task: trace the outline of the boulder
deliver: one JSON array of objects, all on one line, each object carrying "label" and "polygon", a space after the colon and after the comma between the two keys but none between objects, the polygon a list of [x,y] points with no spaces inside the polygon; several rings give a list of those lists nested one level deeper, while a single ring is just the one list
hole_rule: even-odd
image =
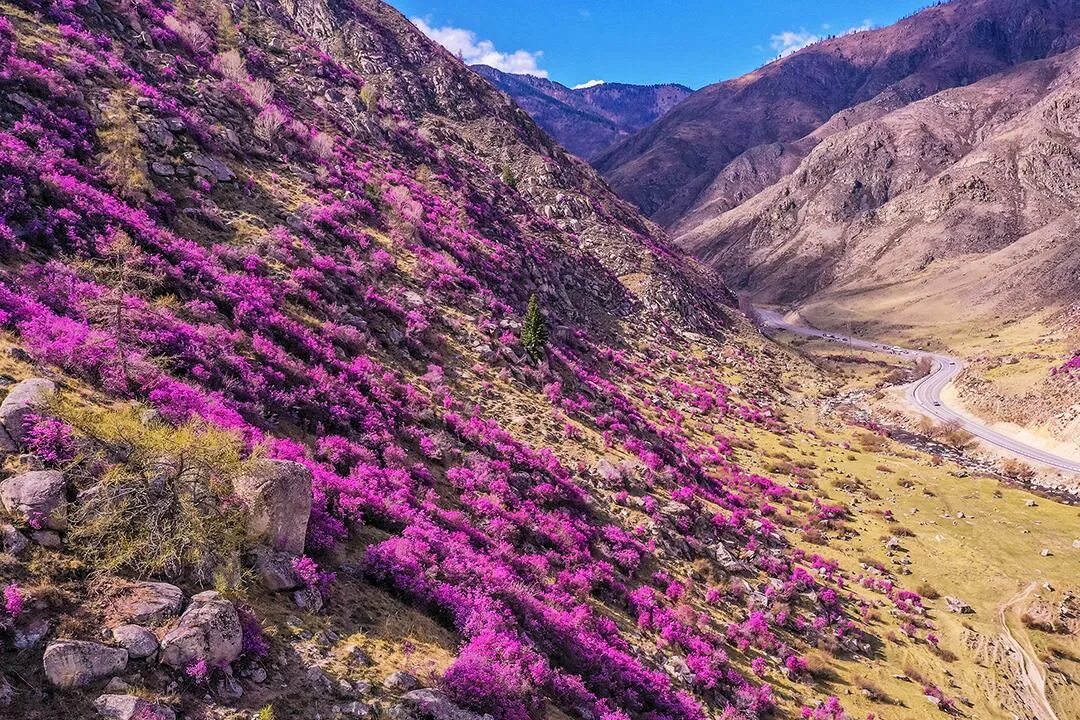
[{"label": "boulder", "polygon": [[262,586],[267,590],[273,592],[279,592],[293,590],[299,588],[302,584],[291,565],[296,557],[288,553],[277,552],[267,548],[260,548],[253,553],[254,565],[259,575]]},{"label": "boulder", "polygon": [[45,638],[48,634],[51,628],[50,623],[46,620],[41,619],[28,623],[15,629],[12,642],[15,648],[19,650],[30,650],[37,647]]},{"label": "boulder", "polygon": [[170,584],[153,582],[142,582],[133,586],[117,604],[116,613],[123,622],[139,625],[151,625],[160,623],[179,614],[183,600],[183,594],[180,588]]},{"label": "boulder", "polygon": [[8,436],[19,446],[24,446],[26,439],[27,431],[25,423],[27,417],[45,406],[56,391],[55,383],[45,378],[30,378],[14,385],[0,406],[0,423],[6,431]]},{"label": "boulder", "polygon": [[105,694],[95,699],[94,706],[100,716],[109,720],[175,720],[175,712],[166,706],[149,701],[133,695]]},{"label": "boulder", "polygon": [[181,617],[178,626],[161,640],[160,661],[164,664],[177,669],[182,669],[199,660],[205,660],[210,666],[222,666],[231,663],[241,654],[243,635],[239,618],[235,607],[217,592],[207,591],[193,597],[190,604]]},{"label": "boulder", "polygon": [[61,640],[49,644],[44,653],[43,664],[46,677],[51,684],[60,688],[67,689],[86,686],[110,676],[124,672],[127,666],[128,655],[126,650],[107,647],[93,642],[69,640]]},{"label": "boulder", "polygon": [[30,541],[12,525],[8,524],[0,524],[0,552],[12,555],[17,557],[23,554],[30,545]]},{"label": "boulder", "polygon": [[391,708],[390,713],[392,720],[481,720],[491,716],[482,715],[463,709],[456,705],[442,692],[434,689],[418,689],[407,693],[401,697],[400,702]]},{"label": "boulder", "polygon": [[22,518],[36,527],[46,527],[56,530],[66,529],[66,483],[62,473],[50,470],[41,470],[23,473],[0,482],[0,503],[6,511]]},{"label": "boulder", "polygon": [[383,682],[384,688],[391,692],[403,693],[414,690],[419,689],[422,685],[415,676],[405,671],[396,671],[388,676]]},{"label": "boulder", "polygon": [[31,539],[37,544],[43,547],[50,549],[58,550],[62,548],[63,544],[61,537],[57,532],[50,530],[37,530],[30,533]]},{"label": "boulder", "polygon": [[126,649],[131,659],[145,659],[157,652],[159,645],[157,638],[147,629],[137,625],[123,625],[112,629],[113,638],[119,646]]},{"label": "boulder", "polygon": [[312,500],[312,475],[310,470],[295,462],[274,460],[266,460],[256,463],[252,471],[238,479],[234,484],[235,493],[246,502],[250,510],[249,530],[254,535],[265,539],[276,550],[297,555],[303,553]]}]

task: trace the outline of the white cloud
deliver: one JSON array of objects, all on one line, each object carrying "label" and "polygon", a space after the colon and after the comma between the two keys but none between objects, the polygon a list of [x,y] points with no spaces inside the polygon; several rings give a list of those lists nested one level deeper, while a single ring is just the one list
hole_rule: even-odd
[{"label": "white cloud", "polygon": [[[772,35],[770,39],[772,49],[777,52],[780,57],[784,57],[828,37],[829,24],[824,24],[822,34],[810,32],[803,29],[798,31],[788,30]],[[851,27],[836,35],[841,36],[872,29],[873,25],[872,19],[865,19],[860,25]]]},{"label": "white cloud", "polygon": [[606,84],[606,81],[602,80],[594,79],[578,85],[572,87],[573,90],[580,90],[595,87]]},{"label": "white cloud", "polygon": [[788,30],[772,35],[770,39],[772,48],[782,57],[789,55],[822,39],[819,35],[802,30],[800,31],[794,31]]},{"label": "white cloud", "polygon": [[548,78],[548,72],[540,68],[538,64],[543,54],[542,51],[533,52],[522,50],[507,53],[499,51],[492,41],[478,38],[474,31],[449,26],[435,27],[422,18],[411,18],[412,23],[427,36],[460,57],[468,64],[484,64],[508,73],[532,75],[543,78]]}]

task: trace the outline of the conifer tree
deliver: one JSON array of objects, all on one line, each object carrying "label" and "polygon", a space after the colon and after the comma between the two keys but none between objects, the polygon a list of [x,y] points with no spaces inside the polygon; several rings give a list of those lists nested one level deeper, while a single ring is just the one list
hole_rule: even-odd
[{"label": "conifer tree", "polygon": [[538,360],[543,356],[548,337],[548,327],[539,306],[538,298],[535,293],[530,296],[521,334],[521,341],[526,351],[532,359]]}]

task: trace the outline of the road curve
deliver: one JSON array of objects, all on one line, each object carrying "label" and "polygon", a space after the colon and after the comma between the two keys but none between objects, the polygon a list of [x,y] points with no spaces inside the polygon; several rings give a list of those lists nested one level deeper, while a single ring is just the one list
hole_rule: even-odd
[{"label": "road curve", "polygon": [[809,326],[789,324],[779,312],[758,308],[756,311],[764,327],[783,330],[801,335],[829,340],[853,348],[888,353],[916,360],[925,357],[932,361],[930,374],[906,386],[906,396],[909,402],[922,413],[945,422],[955,422],[973,435],[985,442],[1026,461],[1037,463],[1064,472],[1080,475],[1080,463],[1027,444],[983,424],[947,406],[941,398],[942,391],[964,367],[963,361],[951,356],[894,346],[821,330]]}]

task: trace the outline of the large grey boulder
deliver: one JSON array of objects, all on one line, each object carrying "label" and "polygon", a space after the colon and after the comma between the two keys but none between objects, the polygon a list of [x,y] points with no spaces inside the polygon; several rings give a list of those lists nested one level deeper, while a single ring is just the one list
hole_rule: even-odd
[{"label": "large grey boulder", "polygon": [[61,640],[49,644],[44,653],[43,664],[46,677],[51,684],[59,688],[68,689],[86,686],[108,677],[124,672],[127,666],[128,655],[126,650],[107,647],[93,642],[69,640]]},{"label": "large grey boulder", "polygon": [[390,713],[391,720],[477,720],[490,719],[491,715],[481,715],[464,709],[456,705],[443,692],[433,689],[426,688],[411,691],[404,694],[398,703],[391,708]]},{"label": "large grey boulder", "polygon": [[303,554],[312,501],[312,472],[305,467],[292,461],[264,460],[256,463],[251,471],[234,482],[234,488],[237,495],[246,502],[250,511],[249,530],[254,536],[264,539],[276,550],[296,555]]},{"label": "large grey boulder", "polygon": [[36,526],[40,523],[54,530],[63,530],[67,527],[66,516],[66,483],[62,473],[50,470],[25,472],[0,482],[0,504],[8,512]]},{"label": "large grey boulder", "polygon": [[160,704],[154,703],[133,695],[105,694],[95,700],[94,706],[100,716],[109,720],[175,720],[175,714],[172,709]]},{"label": "large grey boulder", "polygon": [[160,648],[157,638],[147,629],[137,625],[123,625],[112,629],[112,635],[117,644],[127,650],[130,659],[144,659],[154,654]]},{"label": "large grey boulder", "polygon": [[44,408],[56,391],[56,385],[52,381],[42,378],[30,378],[14,385],[0,406],[0,422],[10,439],[20,447],[25,445],[27,434],[25,423],[28,416]]},{"label": "large grey boulder", "polygon": [[160,661],[164,664],[177,669],[182,669],[199,660],[204,660],[211,666],[227,665],[241,655],[243,635],[241,624],[235,607],[217,592],[207,591],[193,597],[189,606],[181,617],[178,626],[161,640]]},{"label": "large grey boulder", "polygon": [[131,587],[118,602],[116,612],[123,622],[138,625],[151,625],[160,623],[179,614],[183,600],[183,593],[180,588],[167,583],[149,582],[142,582]]}]

